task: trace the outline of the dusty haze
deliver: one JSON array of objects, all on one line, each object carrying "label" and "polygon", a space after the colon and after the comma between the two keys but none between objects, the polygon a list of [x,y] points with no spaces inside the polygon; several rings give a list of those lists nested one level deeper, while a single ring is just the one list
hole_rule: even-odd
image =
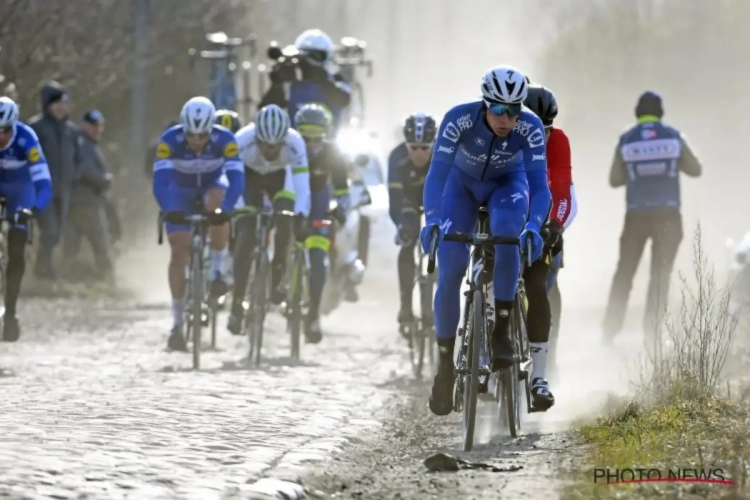
[{"label": "dusty haze", "polygon": [[[478,81],[489,66],[511,63],[526,71],[532,79],[551,88],[557,94],[561,111],[557,122],[571,137],[579,215],[567,236],[566,269],[561,278],[568,305],[579,301],[589,306],[603,306],[616,261],[624,211],[624,190],[608,188],[608,172],[618,134],[634,123],[633,108],[640,91],[653,88],[664,96],[665,120],[685,133],[705,166],[704,178],[682,180],[685,233],[677,268],[689,266],[688,239],[700,219],[708,249],[718,268],[723,271],[724,238],[744,233],[744,195],[750,174],[736,150],[748,126],[741,117],[747,114],[748,37],[743,31],[750,18],[750,4],[741,1],[651,0],[625,2],[518,0],[467,0],[463,2],[436,0],[325,0],[290,1],[265,3],[263,29],[257,31],[263,41],[273,38],[289,43],[304,28],[319,27],[337,38],[349,34],[367,40],[376,73],[366,83],[367,121],[389,141],[395,139],[394,130],[405,113],[423,109],[440,115],[457,102],[478,95]],[[634,291],[634,305],[643,300],[650,255],[646,252]]]}]

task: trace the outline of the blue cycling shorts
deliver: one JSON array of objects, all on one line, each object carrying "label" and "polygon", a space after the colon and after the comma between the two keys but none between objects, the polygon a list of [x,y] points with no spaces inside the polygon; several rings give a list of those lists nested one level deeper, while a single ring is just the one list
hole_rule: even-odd
[{"label": "blue cycling shorts", "polygon": [[[225,193],[228,186],[228,181],[226,176],[221,176],[215,182],[199,187],[184,187],[173,184],[169,186],[169,203],[166,211],[181,211],[188,215],[193,215],[197,212],[198,206],[198,200],[200,200],[200,207],[204,206],[206,193],[210,190],[215,189],[220,189]],[[166,230],[168,234],[179,232],[188,232],[190,229],[188,225],[179,225],[166,223]]]},{"label": "blue cycling shorts", "polygon": [[36,195],[36,191],[33,182],[19,182],[15,183],[0,183],[0,196],[6,199],[6,219],[10,220],[15,213],[22,209],[30,209],[34,206]]}]

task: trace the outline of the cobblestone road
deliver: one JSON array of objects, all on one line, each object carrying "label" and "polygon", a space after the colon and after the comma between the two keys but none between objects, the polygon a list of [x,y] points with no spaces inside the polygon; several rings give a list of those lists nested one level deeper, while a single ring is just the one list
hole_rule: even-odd
[{"label": "cobblestone road", "polygon": [[[350,437],[377,427],[373,414],[390,394],[377,386],[409,367],[395,330],[382,327],[394,322],[395,307],[389,307],[382,290],[354,305],[346,305],[325,321],[327,336],[319,346],[303,346],[303,362],[295,366],[289,363],[286,333],[268,340],[267,363],[260,369],[246,369],[240,361],[246,354],[246,338],[233,338],[222,331],[219,338],[220,351],[203,354],[203,371],[192,372],[190,355],[163,352],[170,313],[165,309],[140,309],[127,304],[26,300],[22,313],[25,328],[22,340],[16,344],[0,344],[0,498],[245,498],[251,485],[263,476],[284,477],[298,475],[309,462],[328,456]],[[280,316],[270,319],[271,332],[284,332]]]}]

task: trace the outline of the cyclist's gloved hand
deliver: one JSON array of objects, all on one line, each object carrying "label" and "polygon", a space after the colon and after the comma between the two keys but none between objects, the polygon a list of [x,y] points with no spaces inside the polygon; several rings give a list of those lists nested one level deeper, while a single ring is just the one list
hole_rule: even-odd
[{"label": "cyclist's gloved hand", "polygon": [[165,222],[177,225],[187,225],[188,223],[185,213],[182,211],[177,210],[175,211],[167,211],[164,215],[164,220]]},{"label": "cyclist's gloved hand", "polygon": [[413,244],[415,239],[417,235],[414,227],[408,224],[401,223],[398,228],[397,239],[397,245],[409,246]]},{"label": "cyclist's gloved hand", "polygon": [[346,208],[339,203],[336,207],[332,213],[333,218],[337,221],[338,224],[342,226],[346,223],[347,217]]},{"label": "cyclist's gloved hand", "polygon": [[31,221],[33,217],[33,212],[29,209],[24,209],[19,209],[14,215],[14,219],[13,221],[15,225],[21,225],[25,226]]},{"label": "cyclist's gloved hand", "polygon": [[310,231],[307,219],[303,214],[297,214],[294,218],[293,227],[295,238],[297,242],[304,242],[309,235]]},{"label": "cyclist's gloved hand", "polygon": [[438,244],[443,240],[444,233],[440,225],[440,220],[436,218],[430,218],[420,232],[420,240],[425,253],[429,253],[433,235],[433,230],[437,229]]},{"label": "cyclist's gloved hand", "polygon": [[[530,252],[532,262],[540,258],[544,249],[544,239],[541,237],[540,232],[533,224],[527,224],[521,235],[521,247],[523,255],[528,255]],[[529,238],[531,241],[531,248],[527,248]]]},{"label": "cyclist's gloved hand", "polygon": [[217,209],[213,211],[206,214],[210,225],[216,226],[220,226],[230,221],[231,219],[231,214],[220,209]]},{"label": "cyclist's gloved hand", "polygon": [[545,225],[543,237],[545,238],[545,247],[550,250],[553,255],[559,254],[562,250],[563,244],[562,229],[558,221],[552,220]]}]

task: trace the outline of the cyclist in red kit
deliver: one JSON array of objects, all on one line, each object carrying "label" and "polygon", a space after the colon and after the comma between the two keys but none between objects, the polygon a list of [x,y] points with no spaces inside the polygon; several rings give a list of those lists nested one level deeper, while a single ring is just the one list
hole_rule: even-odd
[{"label": "cyclist in red kit", "polygon": [[571,149],[569,139],[562,129],[553,127],[553,122],[558,113],[556,98],[550,90],[540,85],[531,85],[525,103],[542,121],[547,139],[546,149],[549,185],[552,196],[552,207],[544,232],[546,257],[535,262],[523,275],[528,299],[528,335],[533,358],[532,381],[532,392],[535,406],[553,406],[554,400],[545,377],[548,356],[550,359],[550,372],[554,373],[556,369],[555,356],[560,321],[561,301],[556,279],[557,271],[562,265],[563,232],[571,223],[578,211],[572,177]]}]

